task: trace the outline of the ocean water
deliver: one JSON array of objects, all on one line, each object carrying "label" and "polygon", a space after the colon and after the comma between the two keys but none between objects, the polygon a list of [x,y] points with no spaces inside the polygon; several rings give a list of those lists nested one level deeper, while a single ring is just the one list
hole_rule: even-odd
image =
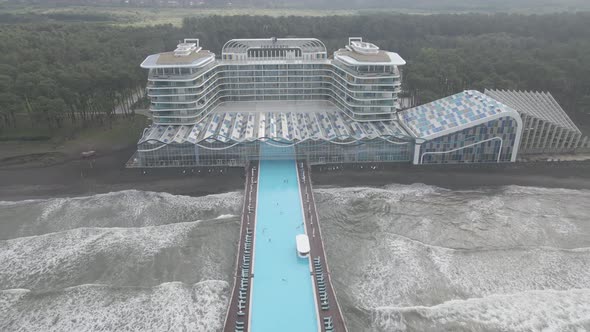
[{"label": "ocean water", "polygon": [[[380,188],[316,188],[316,199],[334,285],[350,331],[590,331],[590,191],[509,186],[474,190],[450,190],[418,184],[414,185],[391,185]],[[6,202],[0,202],[0,331],[221,331],[227,306],[238,237],[242,192],[236,192],[200,197],[191,197],[130,190],[86,197]]]},{"label": "ocean water", "polygon": [[227,305],[237,244],[242,193],[236,192],[200,197],[191,197],[131,190],[87,197],[7,202],[0,202],[0,327],[0,331],[221,331]]},{"label": "ocean water", "polygon": [[590,191],[534,188],[513,186],[475,190],[454,191],[423,185],[392,185],[382,188],[344,188],[316,189],[316,195],[327,253],[335,285],[350,331],[590,331]]}]

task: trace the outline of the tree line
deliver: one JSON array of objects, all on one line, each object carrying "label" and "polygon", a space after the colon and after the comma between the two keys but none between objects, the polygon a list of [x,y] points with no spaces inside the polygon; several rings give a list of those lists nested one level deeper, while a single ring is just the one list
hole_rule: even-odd
[{"label": "tree line", "polygon": [[184,37],[200,38],[203,47],[219,54],[224,43],[231,38],[277,37],[317,37],[325,43],[330,53],[345,45],[349,36],[361,36],[384,49],[398,52],[408,63],[403,69],[404,78],[403,89],[405,95],[422,104],[467,89],[510,89],[550,91],[570,113],[590,112],[590,13],[540,15],[476,14],[450,15],[363,15],[319,17],[213,16],[184,19],[182,27],[167,25],[137,28],[115,26],[102,23],[30,23],[0,24],[0,126],[13,126],[15,115],[26,114],[35,125],[57,127],[67,121],[83,124],[88,121],[108,123],[114,112],[130,113],[133,97],[145,87],[147,72],[138,66],[146,56],[152,53],[174,49],[176,43]]},{"label": "tree line", "polygon": [[398,52],[408,63],[404,68],[404,91],[406,95],[424,103],[467,89],[511,89],[549,91],[571,112],[590,112],[590,17],[590,13],[544,15],[486,14],[396,15],[363,15],[315,17],[254,17],[250,16],[187,18],[183,21],[184,34],[200,38],[203,45],[218,53],[227,39],[238,38],[282,36],[317,37],[325,43],[330,53],[345,45],[349,36],[361,36],[386,50]]},{"label": "tree line", "polygon": [[19,0],[20,3],[46,6],[65,5],[104,6],[139,7],[181,7],[204,8],[290,8],[313,9],[385,9],[394,10],[398,9],[420,11],[429,13],[442,11],[447,12],[490,11],[532,11],[536,12],[574,10],[589,10],[590,6],[586,0],[422,0],[418,1],[412,0],[301,0],[294,1],[276,0],[203,0],[199,1],[185,0],[168,1],[164,0],[46,0],[41,2],[37,0]]},{"label": "tree line", "polygon": [[0,123],[4,127],[16,126],[17,117],[25,115],[33,126],[56,128],[62,126],[67,121],[79,125],[84,125],[90,122],[109,123],[115,113],[130,114],[134,111],[130,107],[142,93],[147,78],[145,71],[138,66],[146,54],[172,46],[163,43],[166,39],[174,40],[177,30],[170,27],[140,28],[120,28],[99,24],[32,24],[12,24],[0,25]]}]

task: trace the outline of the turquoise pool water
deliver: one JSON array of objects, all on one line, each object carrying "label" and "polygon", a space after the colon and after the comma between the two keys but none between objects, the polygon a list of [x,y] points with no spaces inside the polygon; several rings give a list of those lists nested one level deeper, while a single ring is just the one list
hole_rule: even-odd
[{"label": "turquoise pool water", "polygon": [[[264,161],[260,162],[258,190],[257,222],[255,231],[254,272],[251,313],[251,331],[256,332],[276,331],[289,332],[297,332],[318,331],[318,324],[308,259],[302,259],[297,257],[295,235],[304,233],[303,219],[296,170],[295,160]],[[277,153],[276,149],[266,146],[261,153]]]}]

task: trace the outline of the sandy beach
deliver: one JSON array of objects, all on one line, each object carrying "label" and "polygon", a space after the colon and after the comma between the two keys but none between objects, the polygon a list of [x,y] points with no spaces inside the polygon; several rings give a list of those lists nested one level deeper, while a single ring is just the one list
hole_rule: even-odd
[{"label": "sandy beach", "polygon": [[137,169],[126,169],[124,165],[137,148],[132,146],[126,148],[100,155],[93,160],[71,159],[58,164],[42,167],[34,167],[26,166],[20,167],[0,168],[0,200],[15,200],[88,195],[132,189],[196,196],[239,190],[243,189],[243,168],[193,169],[151,169],[144,171]]},{"label": "sandy beach", "polygon": [[359,186],[379,186],[389,184],[406,184],[421,183],[451,189],[468,189],[482,187],[514,185],[537,187],[577,189],[590,189],[590,161],[582,162],[559,162],[547,163],[543,162],[533,163],[490,165],[440,165],[418,166],[395,164],[367,165],[317,166],[313,169],[312,178],[316,187],[323,186],[340,186],[344,187]]},{"label": "sandy beach", "polygon": [[[100,155],[91,161],[73,158],[51,166],[29,166],[0,168],[0,200],[15,200],[86,195],[132,189],[196,196],[218,193],[243,189],[243,168],[191,169],[174,168],[141,170],[124,168],[124,164],[134,152],[136,146],[130,146],[125,148]],[[541,163],[510,165],[446,166],[436,166],[418,167],[402,164],[318,166],[313,169],[312,178],[316,186],[379,186],[394,183],[405,184],[420,183],[454,189],[509,185],[581,189],[590,189],[590,162],[581,162],[563,163]]]}]

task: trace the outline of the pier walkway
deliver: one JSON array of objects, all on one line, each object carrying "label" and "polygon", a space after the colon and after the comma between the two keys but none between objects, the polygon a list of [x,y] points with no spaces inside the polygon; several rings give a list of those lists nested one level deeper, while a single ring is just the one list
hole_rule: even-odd
[{"label": "pier walkway", "polygon": [[[235,278],[223,332],[239,332],[248,331],[261,332],[270,331],[295,332],[320,331],[324,332],[347,331],[331,283],[330,273],[325,257],[309,175],[308,166],[304,163],[296,163],[292,154],[292,147],[275,147],[268,145],[261,149],[261,163],[253,163],[246,167],[246,186]],[[306,234],[310,241],[310,256],[303,258],[298,256],[295,238],[300,234]],[[284,160],[264,160],[265,153],[274,155],[284,154]]]},{"label": "pier walkway", "polygon": [[258,193],[258,163],[251,163],[245,167],[245,187],[243,208],[241,222],[240,238],[238,246],[238,251],[236,263],[236,271],[234,277],[234,283],[225,322],[224,332],[250,331],[248,318],[250,313],[251,285],[253,274],[251,267],[252,255],[253,231],[255,226],[256,216],[256,208]]},{"label": "pier walkway", "polygon": [[322,323],[321,332],[342,331],[347,331],[339,304],[337,300],[331,280],[331,275],[326,259],[316,207],[312,188],[310,172],[311,169],[306,162],[302,161],[297,163],[298,178],[300,182],[301,192],[301,198],[303,205],[306,227],[310,242],[310,257],[312,257],[314,282],[316,291],[316,302],[319,303],[318,314]]},{"label": "pier walkway", "polygon": [[255,253],[254,262],[255,276],[252,287],[251,331],[280,331],[285,332],[318,331],[318,326],[312,281],[310,274],[309,258],[298,258],[295,237],[305,233],[295,161],[291,160],[261,160],[260,167],[258,202],[255,236]]}]

